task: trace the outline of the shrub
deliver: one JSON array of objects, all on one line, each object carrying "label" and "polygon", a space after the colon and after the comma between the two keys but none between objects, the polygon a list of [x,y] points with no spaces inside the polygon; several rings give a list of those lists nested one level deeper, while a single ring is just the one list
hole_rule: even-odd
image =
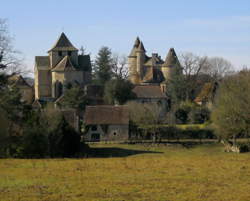
[{"label": "shrub", "polygon": [[200,106],[198,106],[192,110],[189,115],[190,122],[196,124],[200,124],[204,123],[210,119],[210,110],[208,108]]},{"label": "shrub", "polygon": [[82,144],[81,142],[80,135],[68,124],[64,118],[63,117],[61,121],[55,130],[49,134],[49,146],[50,156],[53,157],[71,157],[75,156],[80,153]]},{"label": "shrub", "polygon": [[43,158],[48,156],[48,138],[45,130],[41,128],[37,127],[38,128],[26,129],[25,130],[22,137],[22,147],[20,147],[21,151],[22,157],[35,158]]}]

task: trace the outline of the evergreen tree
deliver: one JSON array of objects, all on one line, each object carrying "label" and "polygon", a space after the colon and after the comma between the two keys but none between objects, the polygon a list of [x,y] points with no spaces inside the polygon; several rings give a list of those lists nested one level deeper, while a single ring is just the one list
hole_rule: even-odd
[{"label": "evergreen tree", "polygon": [[63,96],[63,100],[61,101],[59,106],[65,108],[71,108],[79,110],[84,110],[86,105],[87,105],[88,101],[83,89],[79,86],[74,86],[73,88],[67,89]]},{"label": "evergreen tree", "polygon": [[132,92],[133,86],[129,81],[121,79],[115,79],[108,81],[105,86],[104,94],[104,98],[107,103],[110,104],[116,104],[114,103],[122,104],[126,103],[129,100],[135,98],[136,95]]},{"label": "evergreen tree", "polygon": [[107,47],[103,47],[99,50],[94,66],[94,78],[99,84],[103,85],[112,78],[112,68],[113,62],[111,49]]}]

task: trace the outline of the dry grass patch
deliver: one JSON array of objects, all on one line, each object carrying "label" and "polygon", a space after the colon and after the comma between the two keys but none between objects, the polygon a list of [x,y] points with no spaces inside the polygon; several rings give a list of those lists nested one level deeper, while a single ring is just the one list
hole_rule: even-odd
[{"label": "dry grass patch", "polygon": [[[250,154],[244,154],[222,153],[222,147],[216,145],[202,146],[190,149],[160,146],[161,147],[152,147],[140,145],[105,145],[91,145],[98,149],[105,148],[109,151],[119,151],[119,154],[113,153],[101,155],[97,158],[75,159],[52,159],[36,160],[4,159],[0,160],[0,201],[35,201],[39,200],[50,201],[120,201],[124,200],[135,201],[171,201],[175,200],[188,201],[202,201],[206,200],[213,201],[231,200],[236,201],[243,201],[250,200]],[[120,153],[122,157],[107,157],[111,155],[119,156]]]}]

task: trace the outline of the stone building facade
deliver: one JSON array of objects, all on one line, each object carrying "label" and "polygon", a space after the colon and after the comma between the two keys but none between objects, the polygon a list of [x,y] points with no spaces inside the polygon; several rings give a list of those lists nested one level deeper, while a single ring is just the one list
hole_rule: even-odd
[{"label": "stone building facade", "polygon": [[174,48],[171,48],[168,53],[164,62],[157,53],[153,53],[151,57],[148,56],[145,49],[142,41],[137,37],[135,41],[134,45],[128,58],[129,68],[129,77],[130,81],[134,84],[144,84],[157,83],[159,84],[165,82],[169,80],[176,69],[180,69],[180,64],[177,56],[175,52]]},{"label": "stone building facade", "polygon": [[36,56],[35,59],[35,95],[35,99],[46,101],[56,100],[58,98],[63,94],[65,88],[70,85],[78,84],[83,86],[91,82],[91,64],[89,55],[78,55],[78,49],[74,47],[67,37],[63,32],[55,44],[48,52],[48,56]]},{"label": "stone building facade", "polygon": [[86,125],[87,129],[86,133],[84,137],[86,141],[125,141],[129,139],[129,112],[127,106],[120,106],[104,105],[101,105],[97,106],[87,106],[86,109],[84,117],[84,124]]},{"label": "stone building facade", "polygon": [[31,105],[34,99],[34,92],[33,87],[29,85],[25,79],[20,75],[14,74],[9,77],[8,80],[9,87],[14,87],[18,88],[19,91],[21,95],[21,101]]}]

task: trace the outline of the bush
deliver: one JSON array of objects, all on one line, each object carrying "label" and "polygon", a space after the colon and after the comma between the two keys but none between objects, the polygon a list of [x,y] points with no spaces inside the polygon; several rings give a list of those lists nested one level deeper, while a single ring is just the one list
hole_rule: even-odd
[{"label": "bush", "polygon": [[177,121],[176,123],[185,124],[188,122],[188,117],[189,111],[188,111],[184,109],[180,108],[175,112],[175,116]]},{"label": "bush", "polygon": [[176,121],[177,124],[185,124],[189,123],[198,124],[204,123],[210,119],[210,110],[207,108],[203,106],[199,106],[189,102],[184,102],[182,103],[181,103],[175,113]]},{"label": "bush", "polygon": [[64,118],[62,118],[62,119],[55,131],[51,132],[49,136],[49,146],[50,156],[53,157],[71,157],[75,156],[80,153],[82,144],[81,142],[80,135],[68,124]]},{"label": "bush", "polygon": [[175,113],[176,121],[177,124],[185,124],[189,122],[189,115],[191,111],[195,109],[195,105],[193,103],[189,102],[182,102],[178,107]]},{"label": "bush", "polygon": [[209,109],[205,107],[198,106],[190,112],[189,118],[191,122],[192,123],[196,124],[200,124],[204,123],[210,119],[210,111]]},{"label": "bush", "polygon": [[194,126],[192,126],[184,128],[179,128],[175,126],[169,126],[165,127],[162,127],[160,128],[161,136],[162,139],[200,139],[215,139],[216,137],[213,131],[214,130],[212,130],[208,128],[201,128]]},{"label": "bush", "polygon": [[48,156],[48,144],[49,146],[48,138],[46,134],[45,130],[38,127],[39,128],[26,129],[23,134],[22,141],[22,147],[20,147],[21,151],[22,157],[35,158],[43,158]]}]

